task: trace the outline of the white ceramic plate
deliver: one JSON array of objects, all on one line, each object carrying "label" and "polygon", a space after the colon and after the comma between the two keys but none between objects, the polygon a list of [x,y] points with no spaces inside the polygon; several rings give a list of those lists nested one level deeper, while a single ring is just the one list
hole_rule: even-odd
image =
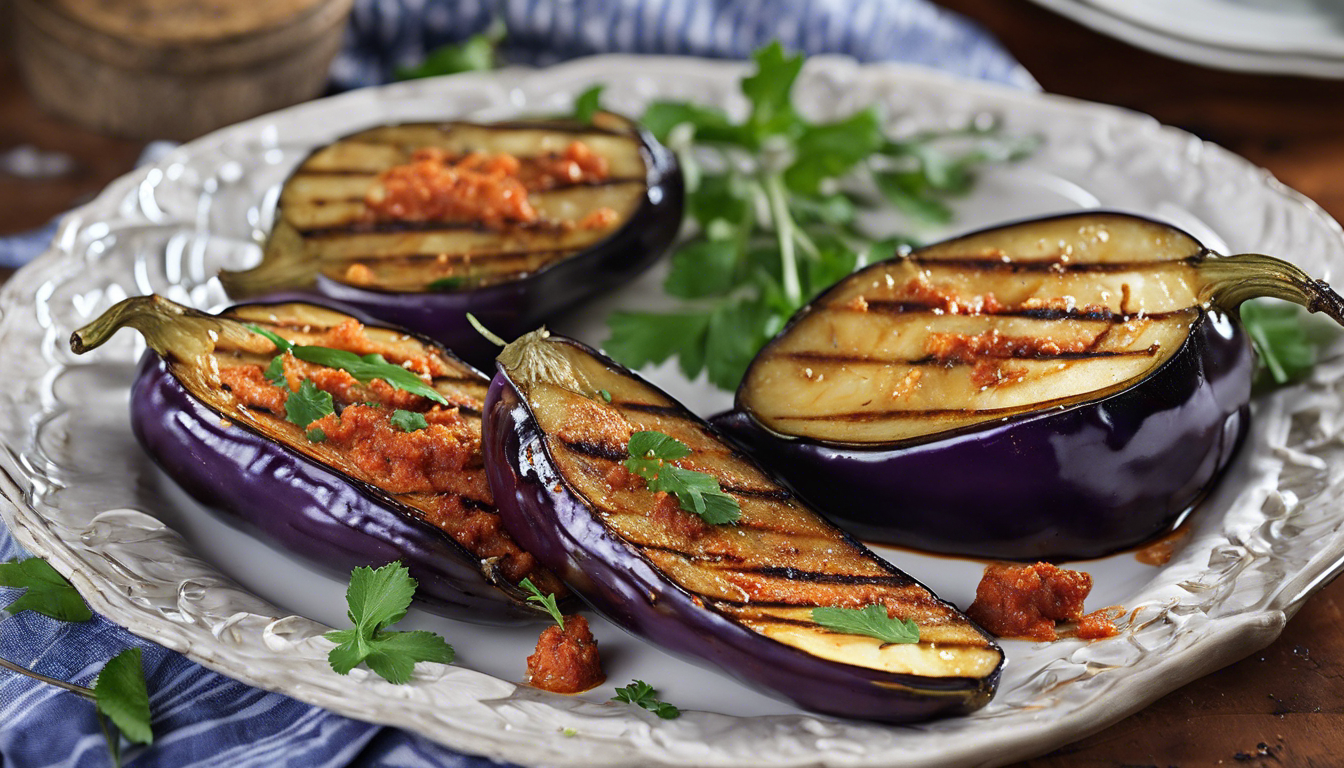
[{"label": "white ceramic plate", "polygon": [[[1308,595],[1340,569],[1344,553],[1338,500],[1344,490],[1340,401],[1344,362],[1321,365],[1312,381],[1257,403],[1254,431],[1229,476],[1195,517],[1187,545],[1164,568],[1145,566],[1126,554],[1082,564],[1098,582],[1090,605],[1128,607],[1121,636],[1097,642],[1005,643],[1009,659],[997,698],[975,715],[904,728],[818,718],[674,658],[602,622],[595,623],[611,683],[581,698],[550,695],[517,684],[538,628],[490,629],[414,612],[407,624],[441,632],[459,649],[457,666],[420,665],[412,684],[394,687],[360,669],[344,678],[329,671],[323,624],[344,623],[343,581],[315,571],[223,524],[187,498],[137,449],[125,407],[140,338],[128,331],[94,354],[76,358],[65,348],[69,333],[124,296],[154,291],[205,308],[225,299],[213,276],[221,266],[238,267],[257,259],[281,180],[310,148],[368,124],[466,115],[484,119],[565,108],[589,83],[607,82],[609,106],[636,114],[650,97],[690,98],[741,110],[736,87],[745,65],[688,59],[603,57],[538,71],[516,69],[359,91],[303,105],[217,132],[113,183],[97,200],[67,216],[50,251],[14,276],[0,292],[0,491],[0,512],[21,543],[69,576],[95,609],[110,619],[232,677],[361,719],[409,728],[455,748],[520,762],[554,765],[801,766],[994,765],[1042,752],[1109,724],[1184,683],[1269,644]],[[829,58],[809,61],[797,90],[799,108],[816,117],[841,116],[873,103],[888,110],[893,133],[965,123],[985,114],[999,115],[1011,134],[1040,134],[1044,148],[1027,162],[986,172],[953,229],[963,230],[1010,218],[1103,206],[1147,214],[1183,226],[1214,247],[1285,254],[1323,277],[1344,270],[1344,243],[1338,226],[1316,206],[1222,149],[1124,110],[952,79],[923,70]],[[962,606],[970,602],[980,571],[979,563],[887,551],[894,562]],[[656,302],[660,278],[653,273],[561,324],[589,342],[602,342],[601,316],[613,306]],[[634,676],[648,681],[689,712],[672,722],[605,699]],[[728,397],[681,379],[669,367],[653,371],[653,378],[706,414],[724,405]]]},{"label": "white ceramic plate", "polygon": [[1289,74],[1328,78],[1344,78],[1344,3],[1332,0],[1113,0],[1033,0],[1095,30],[1156,53],[1192,63],[1220,69],[1269,74]]}]

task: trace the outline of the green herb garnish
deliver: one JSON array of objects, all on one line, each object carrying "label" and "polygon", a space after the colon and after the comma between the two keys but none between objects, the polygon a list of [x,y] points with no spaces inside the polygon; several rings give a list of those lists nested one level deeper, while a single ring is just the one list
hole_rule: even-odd
[{"label": "green herb garnish", "polygon": [[496,65],[497,51],[505,36],[505,27],[502,21],[497,20],[482,32],[471,36],[462,42],[443,45],[428,53],[419,65],[412,67],[400,67],[395,70],[395,77],[398,81],[454,74],[465,72],[490,70]]},{"label": "green herb garnish", "polygon": [[423,414],[416,412],[398,409],[393,412],[390,418],[391,424],[404,432],[412,432],[428,428],[428,422]]},{"label": "green herb garnish", "polygon": [[557,599],[554,593],[544,594],[529,578],[525,577],[519,583],[519,587],[530,593],[526,600],[540,604],[553,618],[561,630],[565,629],[563,616],[557,605]]},{"label": "green herb garnish", "polygon": [[596,85],[582,92],[575,100],[574,118],[579,122],[588,124],[592,123],[594,116],[601,110],[600,99],[605,86]]},{"label": "green herb garnish", "polygon": [[428,284],[427,289],[434,291],[448,291],[461,289],[467,285],[467,278],[459,276],[451,276],[433,280]]},{"label": "green herb garnish", "polygon": [[887,643],[916,643],[920,640],[918,627],[911,619],[889,618],[887,608],[881,605],[870,605],[860,609],[833,607],[818,607],[813,609],[811,613],[813,621],[826,629],[845,634],[861,635],[875,638]]},{"label": "green herb garnish", "polygon": [[610,392],[604,389],[600,389],[596,392],[602,400],[607,403],[612,403],[612,396]]},{"label": "green herb garnish", "polygon": [[[390,363],[380,354],[357,355],[351,352],[319,346],[296,345],[271,332],[250,323],[247,328],[271,340],[281,354],[287,351],[299,359],[326,367],[337,368],[345,371],[362,383],[367,383],[375,379],[382,379],[395,388],[447,405],[447,400],[417,374],[403,367]],[[278,357],[271,361],[266,373],[267,378],[275,382],[274,374],[282,377],[282,367],[277,365]]]},{"label": "green herb garnish", "polygon": [[353,569],[347,594],[348,612],[353,628],[328,632],[323,636],[339,645],[329,652],[329,662],[333,670],[342,675],[347,674],[362,662],[389,682],[400,684],[409,681],[416,662],[425,661],[448,663],[454,660],[454,650],[439,635],[426,631],[387,631],[387,627],[400,621],[405,615],[418,584],[398,560],[377,569],[358,567]]},{"label": "green herb garnish", "polygon": [[332,394],[318,388],[311,380],[303,379],[298,390],[290,393],[285,401],[286,419],[307,431],[309,424],[335,412]]},{"label": "green herb garnish", "polygon": [[[677,357],[681,371],[692,380],[705,371],[710,382],[723,389],[735,389],[752,357],[795,311],[814,296],[868,261],[891,256],[906,237],[877,236],[859,225],[859,214],[897,207],[915,224],[942,224],[952,217],[946,201],[971,189],[976,168],[985,163],[1017,159],[1032,150],[1036,142],[998,138],[996,125],[980,125],[893,141],[884,134],[882,115],[872,107],[833,122],[815,123],[801,118],[791,104],[791,92],[804,60],[774,43],[755,52],[756,71],[740,82],[750,110],[740,124],[719,109],[685,102],[659,101],[650,105],[641,119],[646,128],[678,150],[688,178],[687,215],[699,232],[674,252],[664,287],[667,294],[688,301],[687,307],[670,313],[616,312],[608,316],[609,337],[603,346],[614,358],[633,369]],[[584,112],[592,99],[585,93]]]},{"label": "green herb garnish", "polygon": [[[93,686],[97,710],[110,719],[126,738],[135,743],[151,744],[153,740],[149,699],[143,673],[141,648],[131,648],[123,651],[106,663],[97,678]],[[109,733],[109,746],[118,740]],[[114,760],[119,756],[114,750]]]},{"label": "green herb garnish", "polygon": [[629,458],[623,464],[631,472],[645,479],[649,490],[675,494],[681,509],[697,514],[707,523],[717,525],[737,522],[740,517],[740,506],[735,498],[723,492],[717,479],[709,474],[679,467],[668,462],[689,456],[691,452],[690,448],[674,438],[656,431],[641,431],[633,434],[628,443]]},{"label": "green herb garnish", "polygon": [[1296,305],[1276,300],[1252,300],[1242,303],[1240,310],[1241,320],[1258,354],[1258,372],[1256,385],[1260,388],[1270,388],[1287,384],[1305,377],[1317,362],[1319,339],[1314,339],[1304,323],[1308,315]]},{"label": "green herb garnish", "polygon": [[92,619],[92,613],[73,586],[51,566],[39,557],[0,563],[0,586],[27,590],[6,607],[12,613],[30,610],[58,620],[82,622]]},{"label": "green herb garnish", "polygon": [[633,680],[629,686],[616,688],[616,696],[610,700],[634,704],[654,713],[662,719],[675,719],[680,716],[680,710],[673,705],[661,701],[656,698],[656,690],[648,684],[639,680]]}]

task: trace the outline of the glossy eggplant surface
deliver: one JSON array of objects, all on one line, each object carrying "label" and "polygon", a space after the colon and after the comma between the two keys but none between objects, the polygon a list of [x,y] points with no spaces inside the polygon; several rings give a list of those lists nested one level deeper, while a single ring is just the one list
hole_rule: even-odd
[{"label": "glossy eggplant surface", "polygon": [[257,268],[220,274],[231,297],[253,297],[281,290],[308,290],[433,337],[472,362],[491,360],[495,350],[468,325],[464,313],[471,312],[497,332],[514,336],[583,299],[631,279],[653,263],[674,239],[682,220],[683,186],[675,156],[634,123],[610,113],[597,113],[591,125],[553,119],[484,124],[459,122],[381,126],[362,131],[319,149],[300,164],[281,190],[275,223]]},{"label": "glossy eggplant surface", "polygon": [[[396,329],[366,325],[348,314],[301,302],[241,305],[218,315],[203,314],[156,296],[127,299],[75,334],[70,343],[77,354],[99,346],[124,325],[140,330],[149,346],[131,393],[132,427],[141,444],[175,481],[205,505],[224,512],[269,541],[344,576],[353,568],[401,560],[419,582],[417,597],[430,606],[466,620],[493,623],[545,615],[517,585],[525,576],[546,591],[566,596],[568,590],[501,529],[484,472],[480,450],[481,409],[489,380],[432,342]],[[380,378],[298,358],[305,348],[329,356],[338,349],[357,361],[391,364],[425,386],[422,395]],[[296,347],[283,352],[265,333]]]},{"label": "glossy eggplant surface", "polygon": [[1099,556],[1143,541],[1172,527],[1202,498],[1230,461],[1246,430],[1254,357],[1235,311],[1243,299],[1273,295],[1342,318],[1340,297],[1289,264],[1261,255],[1218,256],[1181,230],[1149,220],[1115,213],[1085,213],[1008,225],[925,247],[863,269],[831,288],[797,314],[753,361],[737,393],[735,410],[713,420],[830,517],[864,538],[947,553],[1010,559],[1060,559]]},{"label": "glossy eggplant surface", "polygon": [[[502,520],[518,541],[614,623],[663,648],[717,666],[740,679],[819,713],[890,722],[905,722],[971,711],[986,703],[996,687],[1003,655],[992,639],[952,606],[824,520],[747,457],[728,446],[714,430],[660,390],[582,344],[537,331],[505,348],[486,402],[484,441],[487,471]],[[655,492],[626,468],[632,434],[656,431],[683,443],[689,454],[673,462],[678,468],[706,474],[739,506],[740,516],[734,523],[712,524],[666,492]],[[918,642],[898,643],[833,630],[814,619],[813,608],[861,608],[880,605],[888,616],[916,622]]]}]

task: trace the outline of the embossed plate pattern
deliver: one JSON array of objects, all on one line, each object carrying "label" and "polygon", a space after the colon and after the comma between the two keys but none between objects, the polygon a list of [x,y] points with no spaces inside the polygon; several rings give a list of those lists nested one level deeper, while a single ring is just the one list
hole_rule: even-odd
[{"label": "embossed plate pattern", "polygon": [[[341,621],[341,585],[220,524],[167,483],[137,448],[126,420],[127,389],[141,345],[129,332],[93,355],[76,358],[65,347],[70,332],[122,297],[154,291],[203,308],[225,299],[212,274],[257,260],[281,179],[311,147],[370,124],[463,115],[492,119],[529,111],[561,111],[591,82],[608,81],[607,104],[635,114],[652,97],[690,98],[741,110],[735,86],[743,65],[686,59],[602,57],[537,71],[515,69],[359,91],[297,107],[213,133],[111,184],[95,201],[67,216],[49,252],[14,276],[0,292],[0,491],[0,514],[22,544],[68,574],[95,610],[135,632],[238,679],[358,718],[406,727],[461,750],[522,762],[556,765],[836,766],[995,765],[1047,750],[1105,726],[1177,687],[1268,644],[1307,597],[1339,571],[1344,552],[1339,500],[1344,490],[1343,364],[1335,354],[1308,382],[1257,402],[1253,432],[1233,471],[1195,517],[1187,545],[1163,568],[1139,565],[1128,554],[1082,564],[1098,581],[1092,605],[1120,604],[1129,609],[1120,636],[1100,642],[1006,643],[1009,661],[998,697],[975,716],[898,728],[812,717],[679,661],[597,623],[615,685],[641,676],[689,710],[680,720],[662,721],[638,709],[604,703],[611,686],[585,698],[548,695],[514,683],[536,628],[493,630],[420,615],[412,621],[441,631],[460,648],[457,666],[420,665],[412,684],[395,687],[359,670],[343,678],[327,668],[323,621]],[[984,114],[998,115],[1011,133],[1042,135],[1043,150],[1023,164],[988,171],[959,212],[958,231],[1016,217],[1102,205],[1168,219],[1216,247],[1276,253],[1326,277],[1344,270],[1344,245],[1339,226],[1314,205],[1237,156],[1140,115],[1113,108],[966,82],[918,69],[827,58],[809,62],[798,88],[798,104],[807,115],[838,117],[875,102],[888,112],[893,133],[964,123]],[[979,564],[887,551],[892,560],[962,606],[972,597]],[[658,274],[650,275],[560,325],[598,344],[607,310],[658,301]],[[728,398],[663,366],[650,375],[705,414],[725,404]]]}]

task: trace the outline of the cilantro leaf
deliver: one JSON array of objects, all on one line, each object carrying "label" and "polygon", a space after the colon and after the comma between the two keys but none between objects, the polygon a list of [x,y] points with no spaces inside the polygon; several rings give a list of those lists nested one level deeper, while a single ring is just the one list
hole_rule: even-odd
[{"label": "cilantro leaf", "polygon": [[332,394],[320,389],[310,380],[304,378],[297,391],[290,392],[285,403],[286,416],[287,420],[306,430],[310,424],[334,412],[334,406]]},{"label": "cilantro leaf", "polygon": [[471,36],[462,42],[443,45],[429,52],[418,66],[410,67],[399,67],[395,72],[396,80],[409,80],[474,71],[486,71],[495,67],[496,50],[504,35],[501,27],[493,27],[483,32]]},{"label": "cilantro leaf", "polygon": [[424,415],[420,413],[401,409],[396,409],[390,417],[391,424],[402,431],[407,433],[428,428],[428,423]]},{"label": "cilantro leaf", "polygon": [[686,195],[687,213],[697,221],[702,229],[707,229],[713,221],[742,222],[754,212],[749,209],[752,200],[750,186],[737,174],[715,174],[707,173],[701,175],[698,186]]},{"label": "cilantro leaf", "polygon": [[1306,376],[1316,364],[1318,348],[1303,323],[1306,314],[1295,305],[1285,302],[1270,300],[1251,300],[1243,303],[1240,308],[1241,320],[1256,349],[1259,367],[1257,384],[1262,388],[1281,386]]},{"label": "cilantro leaf", "polygon": [[426,287],[432,291],[449,291],[461,289],[468,284],[468,279],[463,276],[449,276],[436,279],[430,282]]},{"label": "cilantro leaf", "polygon": [[283,355],[275,355],[264,372],[264,377],[275,386],[287,386],[287,381],[284,372],[283,359]]},{"label": "cilantro leaf", "polygon": [[879,190],[893,205],[914,219],[930,224],[945,224],[952,220],[952,211],[942,202],[928,193],[929,184],[921,173],[910,171],[874,173],[874,179]]},{"label": "cilantro leaf", "polygon": [[596,392],[605,402],[610,403],[612,402],[612,396],[610,392],[604,389],[600,389]]},{"label": "cilantro leaf", "polygon": [[751,103],[751,111],[745,126],[757,144],[769,136],[790,133],[802,126],[793,108],[790,96],[793,85],[803,65],[804,57],[801,53],[790,57],[779,42],[776,41],[753,53],[753,58],[757,65],[757,72],[741,81],[741,90]]},{"label": "cilantro leaf", "polygon": [[141,648],[131,648],[123,651],[106,663],[97,678],[93,686],[97,710],[108,717],[128,740],[136,743],[149,744],[153,742],[148,694],[143,674]]},{"label": "cilantro leaf", "polygon": [[640,122],[661,141],[667,141],[672,129],[681,124],[690,124],[695,130],[696,141],[711,143],[723,143],[741,145],[746,143],[741,128],[733,123],[726,113],[716,108],[680,102],[655,101],[649,104]]},{"label": "cilantro leaf", "polygon": [[886,643],[916,643],[920,640],[918,627],[913,620],[888,617],[888,612],[885,606],[875,604],[859,609],[832,607],[818,607],[813,609],[811,613],[813,621],[824,628],[841,633],[868,636],[881,640]]},{"label": "cilantro leaf", "polygon": [[623,464],[629,471],[645,479],[648,490],[676,495],[680,509],[699,515],[706,523],[714,525],[736,523],[740,518],[740,505],[735,498],[723,492],[717,478],[709,474],[677,466],[668,462],[692,455],[689,447],[672,437],[656,431],[643,431],[632,434],[627,447],[630,456]]},{"label": "cilantro leaf", "polygon": [[697,240],[681,248],[673,255],[669,273],[664,284],[665,291],[670,295],[690,299],[721,295],[734,288],[738,259],[735,243],[719,240]]},{"label": "cilantro leaf", "polygon": [[790,190],[806,194],[816,194],[823,180],[842,176],[884,145],[885,140],[879,116],[875,109],[871,108],[857,112],[844,120],[821,125],[809,126],[797,137],[796,148],[798,159],[784,172],[784,180]]},{"label": "cilantro leaf", "polygon": [[709,315],[696,313],[680,313],[664,314],[641,312],[618,312],[609,315],[608,324],[611,334],[603,346],[604,350],[623,365],[636,370],[650,363],[660,363],[675,355],[680,355],[681,370],[689,378],[694,379],[703,367],[703,345],[709,322]]},{"label": "cilantro leaf", "polygon": [[575,100],[574,118],[583,123],[592,123],[594,117],[601,109],[600,102],[605,86],[601,85],[595,85],[582,92]]},{"label": "cilantro leaf", "polygon": [[324,442],[327,438],[325,432],[319,428],[314,428],[307,431],[306,434],[307,439],[313,442]]},{"label": "cilantro leaf", "polygon": [[83,622],[92,619],[92,613],[73,586],[49,564],[40,558],[29,558],[0,563],[0,586],[16,588],[27,588],[25,592],[7,606],[7,610],[12,613],[30,610],[58,620]]},{"label": "cilantro leaf", "polygon": [[564,623],[563,616],[557,605],[557,599],[554,593],[544,594],[529,578],[525,577],[518,586],[531,594],[525,600],[540,604],[551,616],[563,631]]},{"label": "cilantro leaf", "polygon": [[385,629],[404,618],[418,584],[400,562],[395,561],[377,569],[358,567],[353,570],[347,592],[348,616],[355,627],[326,633],[325,637],[338,645],[329,652],[328,659],[333,670],[342,675],[347,674],[362,662],[389,682],[400,684],[409,681],[416,662],[423,661],[450,663],[455,655],[452,647],[436,634],[426,631],[396,632]]},{"label": "cilantro leaf", "polygon": [[680,716],[680,711],[677,707],[661,701],[656,698],[656,690],[648,684],[639,680],[633,680],[629,686],[615,688],[616,694],[611,700],[624,702],[633,704],[652,712],[662,719],[675,719]]}]

